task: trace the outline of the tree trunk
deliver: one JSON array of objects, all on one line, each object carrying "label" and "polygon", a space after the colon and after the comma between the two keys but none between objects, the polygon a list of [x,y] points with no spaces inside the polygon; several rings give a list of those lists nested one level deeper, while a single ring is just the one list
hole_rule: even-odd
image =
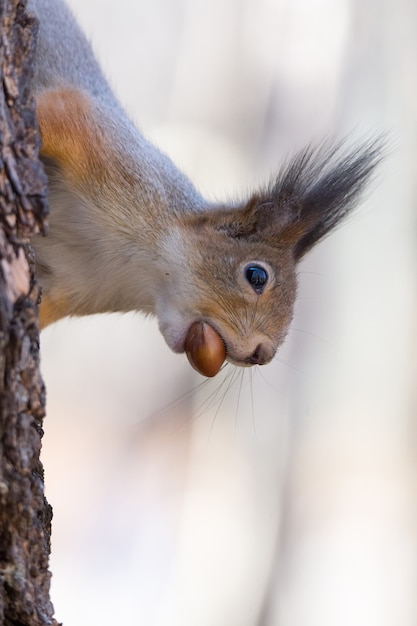
[{"label": "tree trunk", "polygon": [[37,26],[33,17],[26,13],[26,1],[0,0],[1,34],[0,57],[3,87],[0,91],[0,377],[0,625],[33,626],[56,623],[53,617],[53,608],[49,598],[50,575],[48,568],[51,510],[44,497],[43,471],[39,458],[45,402],[45,392],[39,369],[39,336],[37,316],[37,303],[39,292],[34,276],[29,241],[31,235],[44,229],[44,221],[47,213],[45,176],[38,160],[39,139],[37,134],[33,100],[30,95],[30,81]]}]

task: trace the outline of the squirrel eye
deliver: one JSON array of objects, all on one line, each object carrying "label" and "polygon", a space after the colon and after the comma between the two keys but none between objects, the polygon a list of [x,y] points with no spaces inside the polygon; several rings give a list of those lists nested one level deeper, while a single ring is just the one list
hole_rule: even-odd
[{"label": "squirrel eye", "polygon": [[265,286],[268,280],[268,275],[266,271],[263,267],[256,265],[251,265],[246,268],[245,272],[245,276],[247,280],[255,292],[259,295],[262,293]]}]

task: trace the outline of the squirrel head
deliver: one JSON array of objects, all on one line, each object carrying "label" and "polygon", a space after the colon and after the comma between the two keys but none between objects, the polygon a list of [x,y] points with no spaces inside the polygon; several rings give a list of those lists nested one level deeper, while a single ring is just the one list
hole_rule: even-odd
[{"label": "squirrel head", "polygon": [[292,318],[296,294],[297,262],[320,240],[341,222],[354,207],[382,156],[383,142],[379,140],[366,142],[352,150],[347,150],[344,142],[335,146],[327,142],[315,148],[310,146],[287,163],[270,185],[239,205],[209,206],[169,160],[132,131],[126,122],[120,127],[107,117],[109,111],[87,94],[76,89],[49,90],[38,98],[37,111],[43,144],[41,153],[47,167],[52,208],[49,242],[37,244],[38,270],[42,273],[44,292],[41,314],[44,325],[69,314],[81,315],[109,311],[143,310],[156,313],[161,331],[169,346],[176,352],[186,352],[191,363],[202,375],[213,376],[218,372],[224,360],[243,366],[269,363],[284,340]]},{"label": "squirrel head", "polygon": [[[306,252],[340,223],[353,208],[381,157],[381,143],[375,140],[347,153],[342,145],[335,147],[323,145],[317,149],[309,148],[298,155],[282,169],[276,180],[264,191],[253,195],[247,203],[236,207],[219,207],[188,216],[164,238],[164,256],[172,262],[166,267],[164,288],[156,302],[156,310],[161,331],[170,347],[177,352],[186,351],[190,361],[200,373],[210,376],[216,374],[226,357],[230,363],[242,366],[269,363],[285,339],[293,314],[296,292],[296,266]],[[197,339],[189,340],[198,323],[202,324]]]}]

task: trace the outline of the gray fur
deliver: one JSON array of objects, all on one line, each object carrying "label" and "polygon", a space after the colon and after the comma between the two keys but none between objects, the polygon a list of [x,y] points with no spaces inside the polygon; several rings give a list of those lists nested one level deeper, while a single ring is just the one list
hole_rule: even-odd
[{"label": "gray fur", "polygon": [[[292,160],[269,187],[254,195],[245,204],[214,207],[205,201],[169,158],[148,142],[129,120],[108,85],[88,43],[65,4],[60,0],[29,0],[29,5],[40,21],[33,90],[39,102],[51,90],[74,88],[87,99],[93,138],[97,136],[96,155],[101,168],[97,177],[97,165],[77,178],[67,170],[64,162],[44,158],[49,181],[51,214],[49,235],[35,240],[38,269],[46,302],[66,302],[65,309],[56,315],[82,315],[100,312],[139,310],[156,314],[162,334],[173,351],[182,352],[188,331],[194,322],[203,321],[213,327],[224,341],[229,361],[240,365],[269,362],[285,338],[292,317],[296,291],[296,264],[301,255],[332,229],[353,207],[379,160],[380,148],[377,144],[366,144],[347,154],[336,149],[308,150]],[[261,292],[254,290],[246,272],[249,263],[263,266],[269,280]]]}]

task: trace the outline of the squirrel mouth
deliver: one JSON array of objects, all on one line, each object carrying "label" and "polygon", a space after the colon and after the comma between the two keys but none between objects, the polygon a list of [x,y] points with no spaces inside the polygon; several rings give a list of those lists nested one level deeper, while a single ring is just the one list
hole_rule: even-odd
[{"label": "squirrel mouth", "polygon": [[225,340],[220,332],[210,322],[203,319],[199,319],[193,322],[186,332],[185,336],[178,347],[178,352],[185,352],[192,367],[202,375],[208,377],[213,377],[218,373],[226,361],[237,367],[251,367],[255,365],[263,365],[269,363],[275,355],[275,349],[269,341],[263,336],[259,336],[259,344],[252,340],[252,346],[246,354],[237,354]]}]

